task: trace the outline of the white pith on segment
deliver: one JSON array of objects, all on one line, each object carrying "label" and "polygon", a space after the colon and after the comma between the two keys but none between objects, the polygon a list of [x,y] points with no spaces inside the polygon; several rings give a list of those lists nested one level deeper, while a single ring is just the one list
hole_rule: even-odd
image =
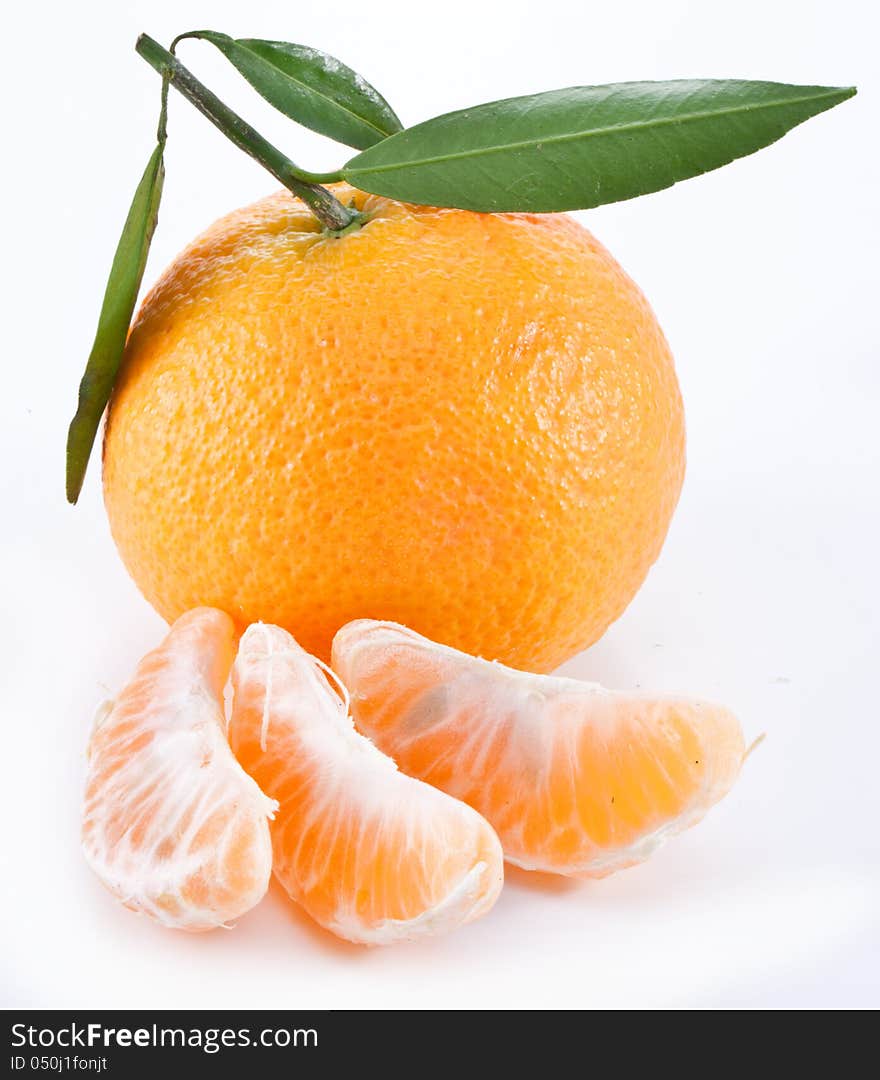
[{"label": "white pith on segment", "polygon": [[[272,827],[275,874],[287,892],[327,929],[351,941],[364,944],[388,944],[447,931],[486,912],[496,900],[504,877],[501,847],[491,827],[472,808],[398,771],[395,763],[356,731],[346,706],[327,679],[319,663],[279,627],[255,624],[244,633],[233,669],[234,698],[229,740],[234,750],[266,790],[277,797],[281,806]],[[399,882],[409,883],[406,892],[396,890]],[[376,908],[389,914],[376,918]],[[393,875],[380,870],[392,865]]]},{"label": "white pith on segment", "polygon": [[[472,805],[488,818],[500,836],[507,861],[525,869],[597,878],[644,860],[671,836],[695,824],[732,786],[744,757],[741,727],[729,710],[699,700],[606,690],[598,684],[522,672],[439,645],[396,623],[360,619],[340,629],[333,643],[333,666],[349,687],[356,726],[405,769]],[[614,778],[627,776],[627,758],[649,755],[651,746],[674,749],[675,767],[689,776],[688,795],[672,815],[653,804],[651,792],[639,789],[641,824],[635,836],[620,819],[621,805],[613,806]],[[608,835],[596,841],[579,806],[596,806],[607,823]],[[670,778],[655,755],[651,758],[658,785],[674,792]],[[603,765],[596,775],[609,779],[607,791],[589,778],[592,760]],[[493,785],[505,784],[503,804],[492,798]],[[563,831],[568,837],[568,854],[559,856]]]},{"label": "white pith on segment", "polygon": [[241,768],[227,743],[222,693],[234,652],[234,629],[227,615],[212,609],[195,609],[177,620],[162,645],[144,658],[111,710],[95,725],[90,742],[82,833],[85,857],[102,882],[127,906],[173,928],[196,931],[212,929],[240,917],[263,897],[271,875],[271,845],[268,823],[277,806]]}]

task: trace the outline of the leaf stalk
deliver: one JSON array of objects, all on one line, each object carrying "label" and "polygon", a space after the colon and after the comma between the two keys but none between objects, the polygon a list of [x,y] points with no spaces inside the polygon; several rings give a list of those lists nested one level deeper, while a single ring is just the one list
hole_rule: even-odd
[{"label": "leaf stalk", "polygon": [[[268,170],[280,183],[306,203],[324,227],[330,232],[338,232],[356,223],[359,217],[358,212],[345,206],[316,181],[330,182],[339,178],[338,174],[315,174],[304,172],[208,89],[171,53],[146,34],[141,34],[136,45],[136,52],[161,75],[165,84],[175,88],[237,146]],[[164,134],[164,114],[160,127],[160,139]]]}]

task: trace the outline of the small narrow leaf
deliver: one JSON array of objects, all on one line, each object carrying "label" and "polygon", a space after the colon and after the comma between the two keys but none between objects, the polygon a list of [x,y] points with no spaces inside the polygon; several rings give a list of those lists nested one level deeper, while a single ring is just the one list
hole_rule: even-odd
[{"label": "small narrow leaf", "polygon": [[136,191],[115,253],[104,297],[95,339],[79,389],[78,408],[69,428],[67,444],[66,481],[67,500],[73,504],[77,501],[98,427],[118,373],[153,234],[156,226],[164,177],[163,142],[159,142],[150,158]]},{"label": "small narrow leaf", "polygon": [[284,114],[302,125],[347,145],[360,149],[366,148],[401,130],[401,123],[384,98],[358,74],[331,56],[298,44],[252,39],[234,39],[226,35],[210,31],[200,31],[189,35],[209,41],[219,49],[263,98]]},{"label": "small narrow leaf", "polygon": [[342,170],[343,177],[362,190],[416,203],[484,211],[520,211],[543,212],[584,209],[649,193],[721,166],[772,143],[796,125],[854,95],[855,88],[796,86],[765,82],[688,80],[668,82],[637,82],[573,88],[495,102],[437,117],[393,136],[356,156]]}]

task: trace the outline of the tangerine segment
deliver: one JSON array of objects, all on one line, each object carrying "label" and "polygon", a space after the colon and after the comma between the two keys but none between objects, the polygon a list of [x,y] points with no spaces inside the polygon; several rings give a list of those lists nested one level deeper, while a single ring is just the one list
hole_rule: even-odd
[{"label": "tangerine segment", "polygon": [[265,895],[271,871],[271,845],[267,820],[276,808],[235,760],[225,736],[223,692],[235,653],[234,622],[218,609],[199,608],[179,617],[158,649],[148,653],[104,720],[98,722],[91,736],[82,833],[85,857],[102,882],[129,908],[144,913],[167,926],[193,931],[210,930],[249,911]]},{"label": "tangerine segment", "polygon": [[288,632],[270,625],[254,624],[243,634],[233,672],[234,698],[230,734],[231,744],[242,766],[279,802],[279,811],[271,827],[275,874],[288,893],[322,926],[355,943],[385,944],[449,930],[486,912],[497,898],[503,881],[503,858],[499,840],[487,822],[469,806],[399,772],[395,763],[355,730],[346,705],[329,684],[318,662],[300,647]]},{"label": "tangerine segment", "polygon": [[351,691],[353,716],[359,729],[396,760],[401,769],[467,802],[485,816],[499,834],[507,860],[523,868],[576,876],[599,877],[644,860],[668,837],[694,824],[732,787],[745,753],[739,722],[727,709],[701,701],[612,692],[598,685],[558,677],[534,675],[482,660],[433,642],[398,624],[360,619],[341,628],[333,642],[333,665]]}]

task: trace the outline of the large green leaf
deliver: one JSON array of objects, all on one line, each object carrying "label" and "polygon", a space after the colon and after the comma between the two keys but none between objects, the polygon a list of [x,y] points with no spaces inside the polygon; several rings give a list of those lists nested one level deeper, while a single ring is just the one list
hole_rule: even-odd
[{"label": "large green leaf", "polygon": [[151,156],[135,193],[115,254],[106,288],[95,339],[79,389],[78,408],[69,428],[67,444],[66,487],[68,502],[77,502],[98,427],[118,373],[153,234],[156,226],[164,176],[163,152],[165,143],[160,140]]},{"label": "large green leaf", "polygon": [[855,89],[730,80],[689,81],[638,82],[571,88],[491,103],[437,117],[388,138],[353,158],[342,170],[344,178],[363,190],[410,202],[483,211],[523,211],[544,212],[588,208],[649,193],[723,165],[775,141],[798,124],[854,95]]},{"label": "large green leaf", "polygon": [[277,109],[295,121],[335,140],[359,149],[368,147],[401,130],[400,121],[383,97],[357,73],[331,56],[299,44],[253,39],[234,39],[226,35],[210,31],[199,31],[185,36],[208,40],[217,47],[260,94]]}]

